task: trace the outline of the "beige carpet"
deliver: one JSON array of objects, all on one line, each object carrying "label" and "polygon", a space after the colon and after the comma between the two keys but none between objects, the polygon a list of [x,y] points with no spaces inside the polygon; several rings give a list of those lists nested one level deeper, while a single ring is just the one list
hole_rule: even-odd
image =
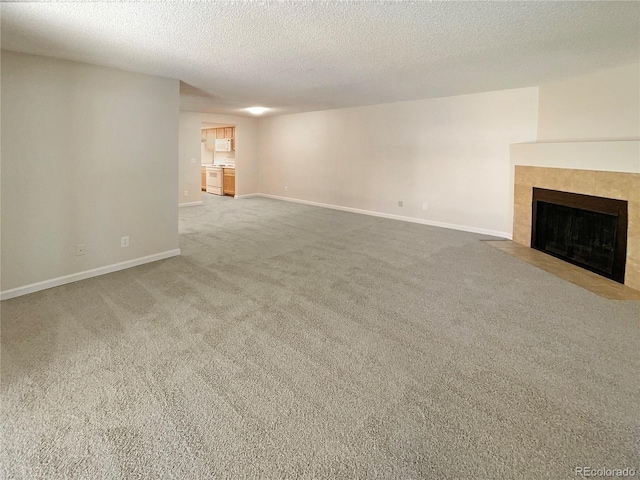
[{"label": "beige carpet", "polygon": [[640,467],[640,303],[604,299],[484,244],[477,235],[259,198],[237,200],[206,195],[206,206],[181,209],[182,256],[2,302],[2,478],[109,478],[356,478],[509,479],[574,478],[574,467]]}]

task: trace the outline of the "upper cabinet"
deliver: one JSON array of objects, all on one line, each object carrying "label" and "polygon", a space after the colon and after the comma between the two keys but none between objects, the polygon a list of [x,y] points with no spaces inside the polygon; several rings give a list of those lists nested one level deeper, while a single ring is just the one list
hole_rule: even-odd
[{"label": "upper cabinet", "polygon": [[207,129],[206,132],[206,141],[205,145],[206,149],[212,151],[215,149],[215,145],[216,133],[215,129]]},{"label": "upper cabinet", "polygon": [[206,149],[211,151],[215,151],[215,139],[232,139],[231,146],[232,144],[232,150],[235,150],[235,127],[220,127],[222,128],[208,129],[206,131]]}]

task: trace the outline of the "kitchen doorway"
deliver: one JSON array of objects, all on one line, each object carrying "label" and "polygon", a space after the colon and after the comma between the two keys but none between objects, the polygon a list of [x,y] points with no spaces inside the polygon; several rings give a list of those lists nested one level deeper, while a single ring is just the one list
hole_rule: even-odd
[{"label": "kitchen doorway", "polygon": [[201,128],[201,189],[203,194],[236,197],[236,135],[237,125],[210,123],[203,122]]}]

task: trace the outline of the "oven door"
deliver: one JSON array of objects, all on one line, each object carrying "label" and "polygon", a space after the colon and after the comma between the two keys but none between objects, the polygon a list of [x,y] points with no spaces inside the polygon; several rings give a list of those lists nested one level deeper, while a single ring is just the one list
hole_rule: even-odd
[{"label": "oven door", "polygon": [[207,193],[212,193],[222,195],[223,175],[222,168],[217,167],[213,168],[209,166],[206,170],[206,189]]}]

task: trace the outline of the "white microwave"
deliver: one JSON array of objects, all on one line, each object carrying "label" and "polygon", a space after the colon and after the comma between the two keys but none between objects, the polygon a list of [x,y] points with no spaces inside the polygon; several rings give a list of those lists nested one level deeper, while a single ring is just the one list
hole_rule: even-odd
[{"label": "white microwave", "polygon": [[215,151],[227,151],[227,152],[232,150],[232,140],[230,139],[216,139],[215,142]]}]

